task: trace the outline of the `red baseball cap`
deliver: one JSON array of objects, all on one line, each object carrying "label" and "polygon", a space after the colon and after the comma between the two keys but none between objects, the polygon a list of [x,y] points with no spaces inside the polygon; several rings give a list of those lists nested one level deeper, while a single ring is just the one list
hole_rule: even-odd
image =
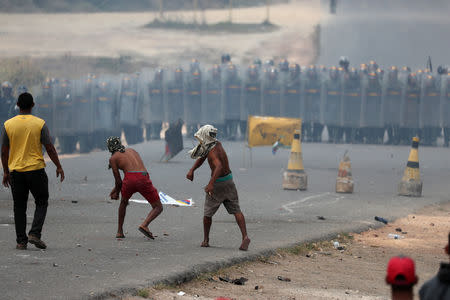
[{"label": "red baseball cap", "polygon": [[396,257],[392,257],[389,261],[387,268],[386,283],[393,285],[403,285],[401,286],[413,285],[417,283],[418,279],[415,273],[415,266],[414,262],[411,258],[402,256],[398,256]]}]

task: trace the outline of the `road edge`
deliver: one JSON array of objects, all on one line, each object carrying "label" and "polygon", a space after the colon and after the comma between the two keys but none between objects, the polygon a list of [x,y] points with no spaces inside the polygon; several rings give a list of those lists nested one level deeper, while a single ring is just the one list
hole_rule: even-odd
[{"label": "road edge", "polygon": [[152,281],[147,285],[138,284],[131,286],[129,285],[83,297],[81,299],[94,300],[106,300],[119,299],[126,295],[137,295],[139,290],[152,287],[158,285],[176,285],[188,282],[205,273],[216,272],[221,269],[233,266],[242,263],[255,261],[262,258],[267,258],[276,254],[278,250],[292,248],[302,244],[327,240],[335,238],[338,234],[347,233],[360,233],[372,229],[376,229],[385,225],[375,223],[368,225],[362,225],[356,226],[352,229],[344,232],[342,231],[335,231],[313,238],[296,242],[294,243],[284,244],[274,248],[269,248],[263,249],[254,253],[248,254],[238,257],[231,257],[218,261],[214,261],[206,262],[188,267],[184,270],[170,274],[159,280]]}]

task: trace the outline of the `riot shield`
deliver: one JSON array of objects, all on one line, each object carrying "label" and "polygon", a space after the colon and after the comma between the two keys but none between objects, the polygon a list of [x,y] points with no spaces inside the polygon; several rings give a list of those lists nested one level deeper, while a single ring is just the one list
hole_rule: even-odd
[{"label": "riot shield", "polygon": [[188,136],[192,137],[198,129],[201,122],[201,109],[203,92],[203,79],[202,77],[203,73],[200,67],[196,67],[186,74],[185,81],[186,82],[185,87],[184,110],[184,118],[186,123],[187,131]]},{"label": "riot shield", "polygon": [[97,79],[91,75],[87,78],[78,79],[73,81],[73,102],[74,108],[73,112],[74,116],[74,129],[79,141],[81,153],[86,153],[92,150],[93,146],[93,139],[92,137],[94,129],[94,110],[93,91],[94,81]]},{"label": "riot shield", "polygon": [[301,116],[301,80],[300,73],[296,74],[292,74],[292,76],[285,76],[282,83],[282,87],[281,112],[283,117],[300,118]]},{"label": "riot shield", "polygon": [[408,77],[405,87],[402,92],[402,99],[400,131],[400,135],[401,143],[405,144],[409,144],[411,140],[414,136],[420,136],[419,124],[420,112],[420,85],[416,75],[417,74],[411,73]]},{"label": "riot shield", "polygon": [[138,143],[142,141],[142,129],[140,128],[139,109],[140,98],[138,93],[139,89],[139,74],[127,74],[121,76],[121,83],[119,105],[120,109],[119,110],[120,125],[124,132],[124,134],[128,144],[130,145]]},{"label": "riot shield", "polygon": [[448,147],[449,146],[450,138],[450,76],[448,75],[445,75],[441,76],[441,105],[442,109],[441,118],[440,116],[442,126],[444,131],[444,146]]},{"label": "riot shield", "polygon": [[238,134],[238,129],[240,121],[241,95],[241,80],[236,66],[229,64],[224,74],[225,76],[222,82],[223,104],[224,119],[225,123],[224,137],[228,139],[236,139]]},{"label": "riot shield", "polygon": [[261,115],[261,81],[258,66],[251,65],[247,70],[246,76],[243,82],[242,88],[241,115],[241,130],[244,128],[247,134],[247,121],[249,115]]},{"label": "riot shield", "polygon": [[366,142],[367,143],[377,143],[379,144],[383,142],[384,132],[384,126],[382,126],[381,118],[382,112],[382,96],[381,83],[376,72],[370,72],[363,82],[362,101],[362,106],[361,125]]},{"label": "riot shield", "polygon": [[261,113],[265,116],[270,116],[279,117],[281,109],[281,85],[279,77],[278,72],[275,68],[270,68],[268,71],[264,72],[262,86],[262,104]]},{"label": "riot shield", "polygon": [[399,144],[399,134],[400,116],[402,100],[402,87],[404,83],[396,76],[392,76],[391,77],[389,73],[385,78],[383,82],[382,97],[382,118],[385,129],[386,128],[388,135],[388,144]]},{"label": "riot shield", "polygon": [[184,118],[184,79],[183,70],[180,68],[176,69],[174,74],[171,74],[171,78],[168,78],[166,97],[167,101],[166,106],[167,107],[166,114],[166,122],[172,123]]},{"label": "riot shield", "polygon": [[324,101],[324,124],[327,126],[329,139],[328,141],[332,143],[337,143],[341,142],[343,133],[341,127],[341,118],[342,84],[341,79],[338,73],[332,69],[330,69],[330,74],[325,82]]},{"label": "riot shield", "polygon": [[356,71],[352,71],[351,73],[347,73],[344,77],[343,90],[341,116],[341,125],[343,128],[345,134],[345,138],[347,143],[360,143],[361,141],[360,127],[361,105],[361,79],[359,75]]},{"label": "riot shield", "polygon": [[438,137],[441,131],[440,120],[440,105],[441,97],[440,82],[432,75],[430,74],[423,77],[421,84],[420,117],[421,143],[425,145],[432,145],[436,146]]},{"label": "riot shield", "polygon": [[53,114],[54,102],[53,97],[54,99],[54,94],[53,89],[54,89],[52,81],[48,78],[40,87],[36,88],[35,96],[35,113],[38,117],[43,119],[46,123],[51,135],[54,137],[55,132]]},{"label": "riot shield", "polygon": [[162,124],[164,117],[164,82],[165,70],[160,69],[153,71],[146,70],[143,74],[144,85],[143,90],[143,122],[146,128],[146,140],[156,139],[160,139],[160,135],[162,128]]},{"label": "riot shield", "polygon": [[73,153],[76,149],[77,137],[75,131],[75,122],[76,120],[74,112],[74,101],[72,92],[73,90],[73,82],[68,80],[63,79],[54,84],[54,108],[53,113],[55,124],[55,135],[57,136],[61,153]]},{"label": "riot shield", "polygon": [[321,78],[318,74],[312,77],[307,75],[305,79],[302,98],[304,99],[303,104],[303,124],[302,128],[304,132],[304,137],[305,141],[312,142],[317,142],[321,141],[321,137],[323,129],[323,125],[321,122],[321,104],[322,98],[321,94],[323,87]]},{"label": "riot shield", "polygon": [[94,142],[95,146],[102,149],[106,149],[106,139],[111,136],[115,136],[120,137],[121,134],[119,120],[119,91],[121,82],[119,77],[103,75],[97,79],[93,90],[94,108]]},{"label": "riot shield", "polygon": [[223,106],[222,101],[222,76],[221,71],[219,66],[215,66],[208,71],[207,77],[204,84],[205,88],[204,96],[202,99],[202,123],[210,124],[219,129],[219,134],[223,133],[224,120],[222,110]]}]

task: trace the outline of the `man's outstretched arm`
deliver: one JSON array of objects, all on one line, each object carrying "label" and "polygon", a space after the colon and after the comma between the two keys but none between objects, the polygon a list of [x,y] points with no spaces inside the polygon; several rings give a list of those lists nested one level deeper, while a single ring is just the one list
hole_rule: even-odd
[{"label": "man's outstretched arm", "polygon": [[56,176],[59,177],[61,182],[64,181],[65,177],[64,172],[60,163],[58,155],[56,150],[51,140],[50,134],[48,129],[46,125],[44,125],[41,131],[41,143],[44,145],[48,155],[56,167]]},{"label": "man's outstretched arm", "polygon": [[7,146],[3,145],[1,149],[1,159],[4,173],[3,178],[3,184],[5,187],[9,187],[10,183],[10,174],[8,165],[9,153],[9,146]]},{"label": "man's outstretched arm", "polygon": [[7,136],[5,127],[3,125],[2,132],[2,140],[1,155],[1,159],[4,173],[3,178],[3,184],[5,187],[9,187],[11,182],[10,181],[10,175],[9,168],[8,164],[10,147],[8,134]]},{"label": "man's outstretched arm", "polygon": [[198,158],[191,169],[189,171],[186,176],[186,178],[192,181],[193,181],[194,177],[194,171],[198,168],[203,164],[207,157],[206,156],[204,157]]},{"label": "man's outstretched arm", "polygon": [[115,186],[111,192],[110,197],[111,195],[111,199],[119,200],[119,194],[121,190],[122,186],[122,181],[116,160],[112,158],[110,158],[109,164],[110,164],[113,174],[115,181]]}]

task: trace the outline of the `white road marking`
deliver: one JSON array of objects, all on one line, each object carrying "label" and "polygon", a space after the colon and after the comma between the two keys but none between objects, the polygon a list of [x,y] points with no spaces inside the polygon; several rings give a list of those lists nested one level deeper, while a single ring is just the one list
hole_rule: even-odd
[{"label": "white road marking", "polygon": [[290,207],[294,206],[298,204],[303,203],[307,201],[325,196],[330,194],[330,192],[328,192],[324,193],[315,195],[312,195],[296,201],[291,202],[282,206],[283,209],[287,211],[288,214],[290,214],[294,212]]}]

